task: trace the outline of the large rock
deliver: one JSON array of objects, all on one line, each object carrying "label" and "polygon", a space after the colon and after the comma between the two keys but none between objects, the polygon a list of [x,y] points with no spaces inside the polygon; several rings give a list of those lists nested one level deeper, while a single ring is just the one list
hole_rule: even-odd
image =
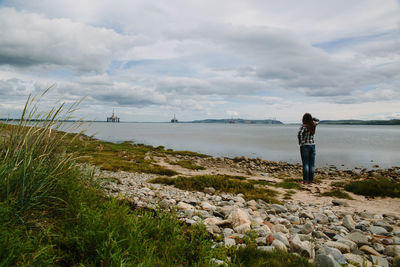
[{"label": "large rock", "polygon": [[368,237],[364,234],[360,232],[356,231],[354,231],[346,236],[346,238],[354,242],[358,245],[367,245],[369,244],[368,239]]},{"label": "large rock", "polygon": [[314,228],[313,224],[309,222],[305,224],[304,224],[302,228],[300,229],[299,233],[302,234],[308,234],[312,232]]},{"label": "large rock", "polygon": [[251,224],[251,221],[248,214],[243,209],[237,208],[235,210],[234,208],[228,217],[228,220],[231,221],[232,224],[234,228],[244,224]]},{"label": "large rock", "polygon": [[274,239],[280,240],[283,244],[284,242],[285,246],[289,247],[290,245],[290,244],[286,236],[282,233],[275,233],[271,235],[275,238]]},{"label": "large rock", "polygon": [[289,232],[287,228],[283,225],[281,224],[278,224],[274,225],[271,229],[271,231],[274,233],[282,232],[280,233],[287,233]]},{"label": "large rock", "polygon": [[285,206],[278,204],[272,204],[271,207],[276,211],[274,212],[281,213],[287,212],[287,210]]},{"label": "large rock", "polygon": [[235,232],[242,234],[246,234],[247,232],[251,230],[250,223],[245,223],[236,227],[234,227]]},{"label": "large rock", "polygon": [[287,250],[287,248],[284,243],[277,239],[275,239],[272,243],[271,245],[276,248],[276,249],[281,250],[286,252]]},{"label": "large rock", "polygon": [[371,226],[369,229],[369,230],[372,234],[379,235],[387,235],[388,233],[388,232],[385,228],[378,226]]},{"label": "large rock", "polygon": [[344,254],[345,257],[348,262],[354,265],[355,264],[357,264],[359,266],[371,267],[373,265],[369,261],[365,259],[365,257],[359,255],[353,254]]},{"label": "large rock", "polygon": [[224,240],[225,246],[230,247],[236,245],[236,243],[235,239],[227,237],[225,237]]},{"label": "large rock", "polygon": [[350,251],[350,247],[347,245],[343,243],[339,242],[332,241],[328,241],[324,244],[327,246],[332,248],[336,248],[337,249],[343,253],[349,253]]},{"label": "large rock", "polygon": [[371,260],[373,264],[384,267],[389,267],[389,262],[384,258],[380,256],[371,255]]},{"label": "large rock", "polygon": [[400,246],[394,245],[387,245],[383,253],[386,255],[394,257],[395,256],[399,256],[400,258]]},{"label": "large rock", "polygon": [[354,221],[351,215],[346,215],[343,220],[343,226],[344,226],[350,231],[356,230],[355,229],[356,223]]},{"label": "large rock", "polygon": [[318,250],[317,254],[331,255],[334,259],[334,260],[340,264],[347,264],[347,260],[346,259],[343,255],[338,249],[329,247],[327,246],[323,246]]},{"label": "large rock", "polygon": [[320,224],[325,224],[329,223],[329,217],[322,213],[314,213],[314,221]]},{"label": "large rock", "polygon": [[376,251],[376,250],[371,247],[367,245],[364,245],[359,248],[361,252],[362,250],[364,253],[373,255],[377,256],[381,256],[381,254]]},{"label": "large rock", "polygon": [[290,243],[291,248],[293,252],[296,252],[305,257],[312,258],[313,258],[314,254],[314,253],[311,242],[307,241],[301,241],[298,235],[296,234],[293,238]]},{"label": "large rock", "polygon": [[195,207],[191,205],[184,202],[179,202],[177,206],[178,209],[183,211],[188,210],[190,210],[194,211],[195,209]]},{"label": "large rock", "polygon": [[333,257],[331,255],[327,255],[321,254],[319,255],[317,255],[316,258],[315,263],[316,267],[341,267],[341,265],[335,261]]}]

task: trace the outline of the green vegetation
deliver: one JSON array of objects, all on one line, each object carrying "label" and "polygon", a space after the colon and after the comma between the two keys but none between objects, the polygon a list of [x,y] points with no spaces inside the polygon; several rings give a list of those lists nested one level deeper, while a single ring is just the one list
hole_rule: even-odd
[{"label": "green vegetation", "polygon": [[350,200],[353,199],[349,194],[340,190],[336,189],[331,191],[321,193],[320,195],[323,196],[333,197],[337,198],[348,199]]},{"label": "green vegetation", "polygon": [[[307,259],[278,251],[270,253],[259,251],[252,247],[237,249],[216,246],[203,225],[189,226],[180,222],[171,212],[136,210],[130,201],[105,196],[88,165],[77,164],[75,156],[86,156],[94,161],[90,154],[107,151],[110,159],[112,154],[124,159],[131,159],[142,168],[146,166],[141,160],[151,165],[151,159],[143,159],[150,149],[153,153],[162,149],[127,143],[117,144],[102,142],[80,135],[72,135],[56,131],[61,125],[60,114],[70,114],[75,108],[74,104],[64,113],[62,105],[46,114],[36,115],[37,103],[29,98],[19,125],[15,126],[0,123],[0,266],[214,266],[212,258],[226,261],[229,255],[232,259],[231,266],[307,266]],[[225,180],[247,184],[257,193],[269,193],[272,197],[273,191],[257,191],[252,184],[245,182],[243,177],[225,176]],[[254,243],[255,236],[250,232],[243,241],[250,244]],[[103,183],[114,179],[102,177]],[[117,163],[113,162],[111,167],[119,169]],[[83,148],[75,147],[82,144]]]},{"label": "green vegetation", "polygon": [[344,187],[346,191],[352,192],[356,194],[361,195],[372,197],[379,197],[377,196],[386,197],[400,197],[400,183],[390,179],[384,178],[378,179],[371,179],[363,180],[352,182],[348,184]]},{"label": "green vegetation", "polygon": [[224,192],[236,194],[242,193],[247,200],[254,199],[261,199],[270,203],[276,203],[278,202],[276,198],[277,192],[273,190],[265,188],[257,187],[250,183],[246,180],[241,180],[234,176],[222,175],[199,175],[201,176],[185,177],[180,176],[176,178],[161,177],[153,179],[149,182],[156,183],[160,183],[169,185],[173,185],[178,188],[187,190],[202,191],[207,187],[211,187],[215,188],[218,192]]},{"label": "green vegetation", "polygon": [[267,185],[271,186],[278,187],[286,189],[295,189],[299,190],[303,188],[302,186],[297,180],[293,179],[284,179],[284,181],[282,182],[274,183],[269,181],[261,180],[249,180],[247,181],[253,184]]},{"label": "green vegetation", "polygon": [[247,247],[238,249],[232,256],[232,266],[253,266],[283,267],[281,266],[290,267],[310,267],[314,265],[308,263],[307,259],[299,256],[278,250],[276,250],[273,252],[268,252],[259,250],[252,246]]},{"label": "green vegetation", "polygon": [[[19,126],[0,124],[0,131],[9,133],[0,141],[0,243],[0,266],[118,266],[122,265],[135,266],[194,266],[209,266],[211,257],[225,259],[224,249],[212,248],[213,243],[203,226],[188,227],[180,223],[173,215],[163,212],[148,212],[140,210],[132,210],[129,204],[116,199],[107,199],[94,180],[91,169],[77,167],[71,154],[65,153],[67,148],[75,139],[55,131],[58,126],[57,116],[62,112],[62,107],[51,110],[39,124],[29,128],[22,119]],[[25,109],[23,118],[35,116],[36,105],[31,112]]]},{"label": "green vegetation", "polygon": [[180,160],[182,161],[173,162],[170,164],[178,165],[184,168],[194,170],[202,170],[206,169],[202,166],[196,165],[190,160]]},{"label": "green vegetation", "polygon": [[291,197],[297,192],[293,190],[287,190],[283,196],[283,199],[287,200],[292,199]]}]

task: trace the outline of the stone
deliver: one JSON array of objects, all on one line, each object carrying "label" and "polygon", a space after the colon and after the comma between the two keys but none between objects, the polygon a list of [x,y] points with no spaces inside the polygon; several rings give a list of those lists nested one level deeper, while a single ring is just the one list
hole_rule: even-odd
[{"label": "stone", "polygon": [[205,189],[204,187],[204,192],[208,194],[214,194],[216,190],[212,187],[206,187]]},{"label": "stone", "polygon": [[350,207],[348,206],[350,205],[346,202],[342,200],[335,199],[333,200],[332,201],[333,205],[338,206]]},{"label": "stone", "polygon": [[271,229],[271,231],[274,233],[282,232],[280,233],[287,233],[289,232],[287,228],[283,225],[281,224],[278,224],[274,225]]},{"label": "stone", "polygon": [[352,254],[344,254],[345,257],[348,262],[351,263],[357,264],[359,266],[371,267],[372,266],[371,262],[370,262],[364,257],[360,255]]},{"label": "stone", "polygon": [[289,247],[290,245],[290,244],[286,236],[282,233],[274,233],[273,235],[272,233],[273,238],[278,240],[285,244],[285,246]]},{"label": "stone", "polygon": [[300,229],[299,233],[302,234],[308,234],[312,232],[314,228],[313,224],[311,223],[306,223],[306,225],[305,223],[301,229]]},{"label": "stone", "polygon": [[271,234],[269,234],[266,238],[267,244],[272,244],[272,243],[275,239],[273,235]]},{"label": "stone", "polygon": [[400,238],[396,236],[395,235],[392,239],[393,241],[393,245],[400,245]]},{"label": "stone", "polygon": [[313,213],[307,210],[303,210],[305,211],[300,212],[299,216],[301,217],[299,218],[307,218],[312,220],[313,218],[314,220],[314,215],[312,214]]},{"label": "stone", "polygon": [[371,225],[370,222],[366,221],[360,221],[362,222],[358,222],[355,227],[357,229],[359,229],[365,232],[366,231],[368,231],[368,229]]},{"label": "stone", "polygon": [[267,238],[265,237],[259,237],[255,239],[256,244],[260,246],[268,244],[267,243]]},{"label": "stone", "polygon": [[247,213],[243,210],[239,208],[236,208],[235,210],[234,208],[228,217],[228,220],[232,222],[233,227],[236,227],[245,224],[251,224],[251,221]]},{"label": "stone", "polygon": [[168,209],[172,206],[171,205],[168,199],[164,199],[159,202],[159,206],[164,209]]},{"label": "stone", "polygon": [[212,211],[216,209],[216,207],[215,206],[210,204],[210,203],[203,201],[202,203],[201,201],[201,205],[200,203],[202,209],[208,211]]},{"label": "stone", "polygon": [[328,241],[324,244],[327,246],[332,248],[336,248],[337,249],[343,253],[349,253],[350,251],[350,247],[347,245],[343,243],[339,242],[332,241]]},{"label": "stone", "polygon": [[368,237],[362,233],[358,232],[359,231],[354,231],[347,235],[346,238],[354,242],[358,245],[367,245],[369,244],[368,239]]},{"label": "stone", "polygon": [[227,237],[225,237],[224,240],[225,246],[229,247],[231,246],[235,246],[236,244],[236,243],[235,239]]},{"label": "stone", "polygon": [[223,234],[225,237],[230,235],[234,233],[234,230],[230,228],[224,228],[223,230]]},{"label": "stone", "polygon": [[271,231],[268,226],[264,225],[261,226],[254,229],[254,230],[258,236],[267,236],[268,233],[271,233]]},{"label": "stone", "polygon": [[382,227],[378,226],[371,226],[370,228],[369,226],[369,230],[372,234],[379,235],[387,235],[388,233],[386,229]]},{"label": "stone", "polygon": [[374,243],[373,246],[373,247],[377,252],[382,253],[383,253],[383,252],[385,248],[382,244],[378,243]]},{"label": "stone", "polygon": [[228,266],[228,264],[221,260],[220,260],[213,258],[209,261],[214,265],[219,266]]},{"label": "stone", "polygon": [[209,225],[217,225],[217,226],[225,224],[225,221],[219,218],[215,217],[210,217],[212,218],[207,218],[204,220],[204,224]]},{"label": "stone", "polygon": [[234,227],[235,232],[242,234],[246,234],[247,232],[251,230],[250,224],[249,223],[245,223],[236,227]]},{"label": "stone", "polygon": [[277,249],[280,250],[287,252],[287,248],[284,243],[277,239],[275,239],[272,243],[271,245]]},{"label": "stone", "polygon": [[320,248],[317,252],[317,254],[330,255],[334,258],[334,260],[340,264],[347,264],[347,260],[346,259],[343,255],[338,249],[325,246],[326,245],[324,245],[320,247]]},{"label": "stone", "polygon": [[181,211],[190,210],[194,211],[195,210],[194,206],[191,205],[184,202],[179,202],[177,206],[178,210],[183,210]]},{"label": "stone", "polygon": [[376,226],[382,227],[386,229],[386,231],[391,232],[393,231],[393,227],[384,221],[374,221],[373,225]]},{"label": "stone", "polygon": [[371,247],[367,245],[364,245],[360,247],[359,250],[364,252],[368,254],[371,254],[377,256],[381,256],[381,254],[376,251]]},{"label": "stone", "polygon": [[343,220],[343,226],[344,226],[350,231],[356,230],[355,229],[356,223],[354,221],[351,215],[345,215],[344,219]]},{"label": "stone", "polygon": [[383,253],[386,255],[394,257],[395,256],[400,256],[400,246],[394,245],[387,245]]},{"label": "stone", "polygon": [[337,263],[331,255],[326,255],[320,254],[316,256],[315,263],[316,267],[341,267],[339,263]]},{"label": "stone", "polygon": [[320,224],[325,224],[329,223],[328,215],[327,217],[325,214],[321,213],[314,213],[314,221]]},{"label": "stone", "polygon": [[293,238],[290,243],[290,246],[293,252],[296,252],[305,257],[312,258],[314,253],[313,254],[313,250],[311,242],[307,241],[301,241],[298,235],[296,234]]},{"label": "stone", "polygon": [[276,211],[274,212],[281,213],[287,212],[287,210],[285,206],[278,204],[272,204],[271,207]]},{"label": "stone", "polygon": [[384,258],[380,256],[371,255],[370,258],[373,264],[384,267],[389,267],[389,262]]}]

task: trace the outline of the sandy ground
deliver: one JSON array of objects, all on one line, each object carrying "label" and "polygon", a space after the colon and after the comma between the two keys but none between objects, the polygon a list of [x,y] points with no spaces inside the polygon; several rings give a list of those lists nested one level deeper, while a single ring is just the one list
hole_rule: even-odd
[{"label": "sandy ground", "polygon": [[[340,199],[348,204],[348,207],[342,206],[334,206],[333,210],[352,213],[357,212],[364,212],[381,215],[386,214],[392,214],[400,216],[400,198],[367,198],[363,196],[356,195],[349,192],[348,193],[354,200]],[[274,177],[269,174],[251,171],[251,172],[244,168],[232,168],[232,166],[222,166],[215,167],[207,165],[205,170],[199,170],[197,171],[184,168],[178,165],[174,165],[169,163],[177,159],[171,157],[166,160],[165,158],[156,158],[158,165],[163,166],[176,171],[182,175],[187,176],[214,174],[239,175],[244,176],[248,179],[266,180],[272,182],[281,182],[282,180]],[[326,204],[331,204],[334,198],[322,196],[319,193],[329,191],[333,188],[330,185],[331,182],[340,180],[340,177],[332,177],[332,179],[323,179],[320,184],[304,185],[302,190],[295,190],[296,194],[292,195],[290,201],[297,203],[312,203],[316,204],[320,207]],[[274,187],[273,189],[281,192],[280,199],[287,189],[277,188]],[[296,177],[300,179],[302,177]]]}]

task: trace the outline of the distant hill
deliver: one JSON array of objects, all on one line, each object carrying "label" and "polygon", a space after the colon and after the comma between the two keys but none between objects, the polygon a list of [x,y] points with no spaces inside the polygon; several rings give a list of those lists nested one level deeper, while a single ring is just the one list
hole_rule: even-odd
[{"label": "distant hill", "polygon": [[197,120],[189,122],[191,123],[226,123],[245,124],[284,124],[280,121],[276,120],[257,120],[237,119],[206,119],[204,120]]},{"label": "distant hill", "polygon": [[318,123],[321,124],[332,124],[336,125],[340,124],[345,125],[400,125],[400,120],[398,119],[394,119],[392,120],[323,120]]}]

